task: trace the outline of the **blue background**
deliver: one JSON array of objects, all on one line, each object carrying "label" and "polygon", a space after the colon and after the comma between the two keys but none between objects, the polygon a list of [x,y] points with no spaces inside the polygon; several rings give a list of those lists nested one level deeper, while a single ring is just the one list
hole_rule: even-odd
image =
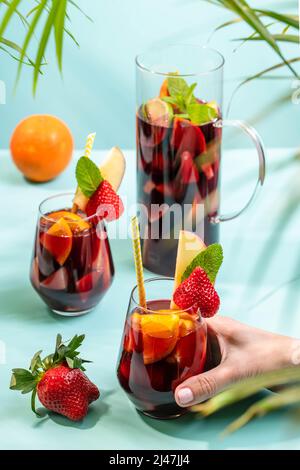
[{"label": "blue background", "polygon": [[[223,10],[200,0],[78,0],[78,4],[93,18],[94,22],[90,22],[74,8],[68,7],[72,22],[70,28],[80,43],[79,51],[69,37],[65,40],[63,78],[58,74],[52,40],[46,55],[48,64],[40,81],[36,100],[31,95],[32,69],[25,66],[16,95],[12,94],[17,63],[3,52],[0,56],[0,80],[5,81],[7,92],[6,105],[0,105],[0,148],[7,148],[12,130],[20,119],[31,113],[49,113],[57,115],[67,122],[74,134],[76,146],[81,148],[89,131],[97,131],[97,148],[106,148],[115,144],[125,148],[133,148],[135,140],[134,120],[135,96],[134,56],[152,45],[179,42],[204,44],[215,27],[233,16]],[[278,62],[276,55],[263,43],[247,44],[234,53],[235,43],[231,39],[247,34],[248,28],[242,25],[234,25],[215,34],[210,43],[226,56],[225,83],[225,99],[228,100],[239,79]],[[230,117],[248,119],[268,110],[276,97],[292,92],[292,78],[279,80],[260,80],[247,85],[238,93],[234,101]],[[285,105],[270,113],[267,118],[255,124],[267,145],[291,147],[299,145],[299,106],[288,100]],[[25,33],[22,24],[16,21],[7,32],[7,37],[21,43]],[[297,2],[272,2],[259,0],[259,7],[276,7],[277,11],[284,11],[284,4],[288,7]],[[228,139],[227,146],[243,146],[247,144],[247,140]],[[286,50],[290,56],[299,56],[299,45],[290,45]],[[29,11],[31,2],[27,1],[25,11]],[[278,74],[288,76],[288,72],[283,70]]]}]

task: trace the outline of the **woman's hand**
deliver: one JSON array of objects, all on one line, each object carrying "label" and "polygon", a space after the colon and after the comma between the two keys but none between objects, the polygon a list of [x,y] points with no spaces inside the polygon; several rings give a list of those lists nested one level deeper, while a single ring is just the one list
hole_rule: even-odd
[{"label": "woman's hand", "polygon": [[219,364],[210,370],[199,375],[188,379],[177,387],[175,393],[175,398],[179,406],[186,407],[206,400],[230,385],[244,378],[257,375],[264,372],[298,364],[299,354],[299,341],[289,337],[275,334],[259,329],[251,327],[230,318],[218,316],[207,320],[210,362],[213,366]]}]

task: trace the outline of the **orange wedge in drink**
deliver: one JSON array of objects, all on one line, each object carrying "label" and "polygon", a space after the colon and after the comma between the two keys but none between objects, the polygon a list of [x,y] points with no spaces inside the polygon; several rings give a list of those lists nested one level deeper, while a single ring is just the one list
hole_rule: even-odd
[{"label": "orange wedge in drink", "polygon": [[56,211],[58,212],[53,212],[47,216],[54,221],[60,220],[58,219],[64,218],[70,227],[73,233],[80,232],[78,231],[83,231],[90,228],[90,224],[77,214],[67,211]]},{"label": "orange wedge in drink", "polygon": [[159,97],[162,98],[170,96],[168,89],[168,81],[169,80],[165,79],[162,84],[160,90]]},{"label": "orange wedge in drink", "polygon": [[52,255],[61,266],[64,264],[70,253],[72,248],[72,231],[67,221],[62,217],[56,222],[51,226],[47,232],[42,234],[40,239],[42,244]]},{"label": "orange wedge in drink", "polygon": [[153,314],[139,315],[139,323],[143,339],[143,358],[146,365],[159,361],[169,355],[175,347],[179,336],[179,321],[180,319],[178,315],[174,313],[159,313]]}]

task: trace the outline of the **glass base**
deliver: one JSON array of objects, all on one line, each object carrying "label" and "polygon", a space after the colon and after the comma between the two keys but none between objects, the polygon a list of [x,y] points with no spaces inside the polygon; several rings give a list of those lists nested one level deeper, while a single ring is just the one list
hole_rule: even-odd
[{"label": "glass base", "polygon": [[76,317],[87,314],[93,310],[93,308],[90,308],[90,309],[79,311],[78,312],[74,311],[75,312],[71,311],[70,312],[66,311],[61,311],[53,309],[51,309],[55,314],[66,317]]},{"label": "glass base", "polygon": [[159,420],[168,420],[180,418],[186,414],[188,410],[187,409],[183,409],[183,411],[173,415],[166,415],[164,416],[160,414],[156,414],[155,412],[149,412],[137,410],[140,413],[148,417]]}]

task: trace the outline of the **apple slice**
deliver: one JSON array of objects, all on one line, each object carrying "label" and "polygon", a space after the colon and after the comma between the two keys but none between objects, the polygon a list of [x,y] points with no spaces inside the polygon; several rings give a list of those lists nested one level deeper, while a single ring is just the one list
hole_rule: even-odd
[{"label": "apple slice", "polygon": [[[121,150],[117,147],[113,147],[109,152],[104,161],[99,167],[102,177],[109,182],[115,191],[117,192],[122,181],[125,172],[126,164],[125,158]],[[81,211],[85,212],[86,207],[89,200],[82,192],[80,188],[78,187],[74,198],[73,203],[77,205]]]},{"label": "apple slice", "polygon": [[117,192],[120,186],[123,179],[126,167],[126,161],[124,156],[121,150],[117,147],[113,147],[109,152],[103,162],[100,166],[100,170],[102,177],[110,183],[113,189]]},{"label": "apple slice", "polygon": [[[179,236],[178,246],[177,253],[175,274],[174,291],[175,293],[176,288],[180,285],[182,276],[188,266],[198,254],[206,248],[206,245],[198,235],[192,232],[181,230]],[[171,300],[171,309],[176,309],[178,308],[175,303]]]},{"label": "apple slice", "polygon": [[62,267],[56,271],[42,282],[41,281],[41,286],[49,289],[58,290],[66,290],[68,285],[68,274],[66,268]]},{"label": "apple slice", "polygon": [[169,127],[170,123],[173,118],[173,110],[171,106],[167,103],[159,98],[155,98],[150,100],[149,100],[144,104],[143,108],[143,112],[146,118],[151,124],[163,127]]}]

